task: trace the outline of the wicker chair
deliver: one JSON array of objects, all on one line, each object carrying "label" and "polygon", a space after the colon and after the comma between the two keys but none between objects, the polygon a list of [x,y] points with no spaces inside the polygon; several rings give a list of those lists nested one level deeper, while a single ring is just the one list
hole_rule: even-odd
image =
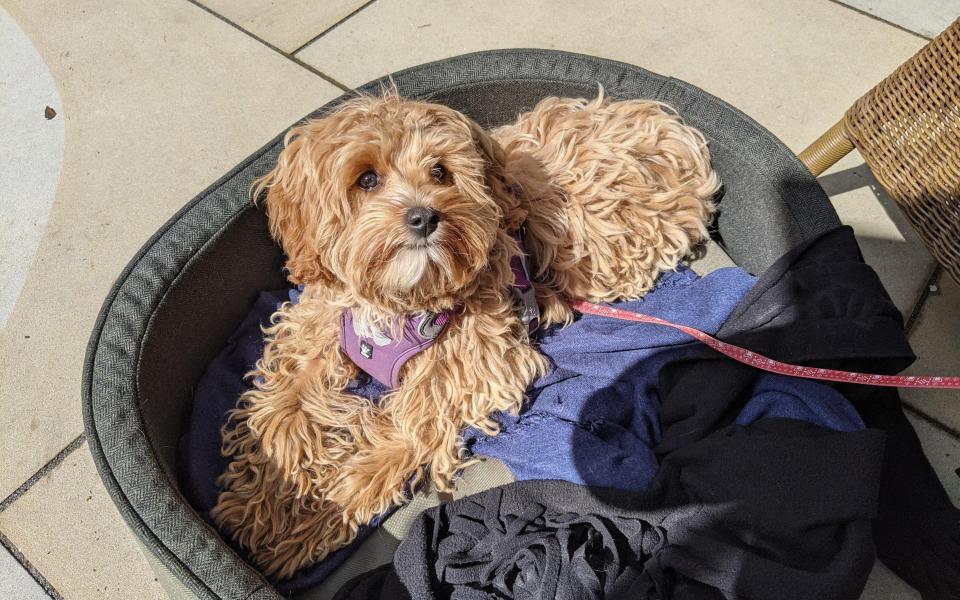
[{"label": "wicker chair", "polygon": [[800,154],[800,160],[817,176],[856,147],[862,155],[877,179],[901,208],[919,234],[927,248],[956,281],[960,283],[960,18],[890,75],[853,104],[842,119]]}]

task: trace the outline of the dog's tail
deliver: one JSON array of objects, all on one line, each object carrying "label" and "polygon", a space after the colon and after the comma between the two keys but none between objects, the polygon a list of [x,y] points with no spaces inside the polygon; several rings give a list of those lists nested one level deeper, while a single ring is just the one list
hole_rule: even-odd
[{"label": "dog's tail", "polygon": [[660,272],[675,269],[681,261],[708,238],[707,226],[714,212],[713,198],[721,185],[712,167],[705,137],[698,130],[685,124],[675,110],[662,103],[644,100],[610,101],[601,90],[594,100],[547,98],[513,124],[492,132],[506,152],[509,174],[529,203],[526,243],[537,265],[538,277],[563,295],[601,301],[636,298],[649,291]]}]

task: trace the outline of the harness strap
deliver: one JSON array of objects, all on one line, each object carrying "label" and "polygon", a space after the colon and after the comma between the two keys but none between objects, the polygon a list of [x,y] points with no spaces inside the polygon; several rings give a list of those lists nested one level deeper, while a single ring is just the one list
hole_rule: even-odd
[{"label": "harness strap", "polygon": [[[511,257],[510,265],[514,278],[514,283],[511,289],[518,311],[518,316],[525,325],[528,336],[539,330],[540,314],[536,298],[535,289],[531,280],[529,267],[526,255],[522,253]],[[523,246],[522,241],[517,233],[514,236],[522,250]]]},{"label": "harness strap", "polygon": [[[428,313],[407,316],[396,340],[381,332],[372,335],[360,333],[354,323],[352,311],[347,308],[341,316],[341,348],[359,368],[385,385],[396,389],[400,384],[400,371],[403,365],[413,357],[432,345],[440,335],[454,315],[455,308],[438,313]],[[525,325],[525,331],[528,337],[538,330],[540,315],[526,257],[522,253],[511,257],[510,266],[515,280],[511,289],[517,308],[518,316]],[[523,245],[519,234],[513,234],[522,251]]]}]

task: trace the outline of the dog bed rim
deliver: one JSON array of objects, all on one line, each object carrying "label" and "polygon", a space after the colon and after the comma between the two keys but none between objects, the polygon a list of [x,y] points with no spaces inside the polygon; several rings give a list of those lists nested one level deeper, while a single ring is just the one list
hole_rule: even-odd
[{"label": "dog bed rim", "polygon": [[[130,496],[137,492],[163,492],[183,501],[176,487],[168,480],[141,426],[139,432],[146,451],[144,467],[159,476],[152,490],[137,490],[133,483],[117,477],[114,471],[115,462],[122,459],[104,448],[98,418],[108,427],[117,427],[118,423],[100,414],[94,403],[94,386],[102,384],[102,374],[97,372],[97,359],[104,356],[109,321],[123,301],[121,295],[148,254],[160,245],[166,236],[185,221],[216,191],[282,142],[284,132],[269,141],[184,205],[154,233],[127,264],[109,291],[95,323],[86,351],[81,391],[86,439],[103,483],[127,524],[150,551],[199,597],[220,599],[220,590],[194,561],[177,555],[168,545],[169,532],[158,531],[136,507]],[[405,69],[393,75],[392,79],[402,85],[430,84],[431,76],[441,75],[453,65],[473,65],[476,69],[465,69],[456,74],[462,79],[442,84],[433,81],[434,90],[428,94],[416,93],[412,95],[428,98],[432,94],[495,81],[541,81],[549,83],[585,84],[587,79],[570,75],[573,63],[579,62],[593,68],[593,72],[619,73],[617,81],[630,73],[659,81],[658,91],[675,82],[711,98],[751,128],[759,139],[786,147],[753,119],[727,103],[691,85],[622,62],[555,50],[509,49],[471,53]],[[143,325],[139,333],[145,334],[165,296],[193,261],[202,258],[204,249],[215,242],[232,223],[251,207],[249,202],[242,202],[221,214],[221,219],[198,247],[181,251],[169,260],[176,261],[173,277],[156,285],[158,293],[150,297],[152,303],[137,321]],[[117,351],[133,373],[133,386],[120,398],[112,396],[111,401],[128,400],[126,410],[133,411],[131,431],[144,421],[139,408],[138,374],[144,335],[130,339],[124,337]],[[244,562],[218,538],[215,543],[228,553],[221,568],[242,567],[259,582],[248,588],[242,597],[280,598],[263,577]],[[491,72],[502,58],[532,62],[531,70],[543,65],[552,66],[551,74],[562,66],[566,77],[560,75],[544,76],[541,71],[533,71],[530,76],[518,75],[500,77]],[[316,116],[335,107],[353,95],[345,93],[304,118]],[[389,80],[384,76],[358,89],[372,93]],[[792,158],[803,173],[808,173],[788,149],[780,155]],[[797,203],[789,202],[789,209],[798,224],[806,222],[794,213]],[[194,513],[209,535],[216,537],[216,533]]]}]

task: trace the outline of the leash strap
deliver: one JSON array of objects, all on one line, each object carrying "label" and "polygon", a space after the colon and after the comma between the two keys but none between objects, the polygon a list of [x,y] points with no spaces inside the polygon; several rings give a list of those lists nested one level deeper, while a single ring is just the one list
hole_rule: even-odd
[{"label": "leash strap", "polygon": [[914,388],[943,389],[960,389],[960,377],[934,376],[913,376],[869,374],[803,366],[781,362],[732,344],[721,341],[706,333],[694,328],[651,316],[627,311],[608,306],[595,304],[582,300],[573,300],[570,305],[576,312],[627,321],[666,326],[680,331],[694,338],[724,355],[734,360],[762,370],[783,375],[810,379],[880,386]]}]

